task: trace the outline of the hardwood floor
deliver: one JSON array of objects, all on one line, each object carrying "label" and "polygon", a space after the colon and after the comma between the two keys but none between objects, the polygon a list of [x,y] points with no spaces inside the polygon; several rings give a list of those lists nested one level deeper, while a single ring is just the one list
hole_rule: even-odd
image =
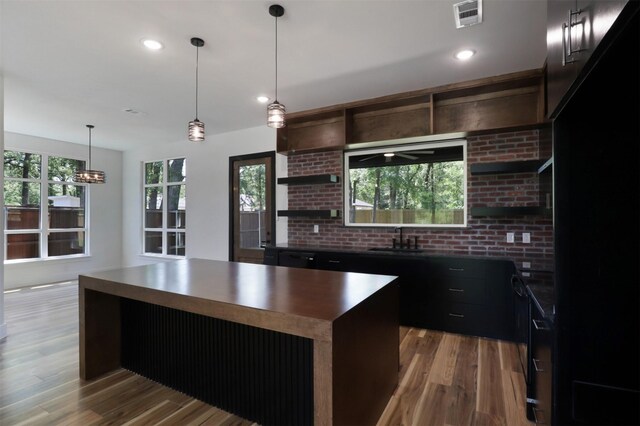
[{"label": "hardwood floor", "polygon": [[[254,423],[223,411],[122,369],[110,373],[96,380],[83,381],[78,378],[78,327],[77,282],[5,293],[5,312],[9,335],[0,345],[0,425],[250,425]],[[420,329],[401,328],[401,368],[398,388],[379,421],[380,425],[529,425],[524,415],[525,398],[524,379],[516,345],[508,342],[470,337]]]}]

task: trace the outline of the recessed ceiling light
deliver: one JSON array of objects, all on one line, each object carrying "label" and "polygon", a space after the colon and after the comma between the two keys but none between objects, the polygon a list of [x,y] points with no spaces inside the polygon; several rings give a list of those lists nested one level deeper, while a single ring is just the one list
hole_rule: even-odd
[{"label": "recessed ceiling light", "polygon": [[270,99],[269,97],[261,95],[256,97],[257,101],[261,103],[267,103]]},{"label": "recessed ceiling light", "polygon": [[475,51],[467,49],[459,51],[455,55],[456,59],[461,60],[467,60],[471,58],[475,53]]},{"label": "recessed ceiling light", "polygon": [[163,44],[158,41],[151,39],[143,39],[142,42],[144,46],[151,50],[157,51],[163,48]]}]

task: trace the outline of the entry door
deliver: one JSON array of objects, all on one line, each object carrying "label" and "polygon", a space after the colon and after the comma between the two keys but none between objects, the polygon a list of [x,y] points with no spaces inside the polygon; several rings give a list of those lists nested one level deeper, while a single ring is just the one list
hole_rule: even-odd
[{"label": "entry door", "polygon": [[274,167],[275,152],[268,152],[230,158],[231,181],[232,185],[230,206],[231,210],[230,215],[230,260],[235,261],[253,263],[263,263],[265,245],[274,244],[275,217],[273,209],[275,202],[275,171]]}]

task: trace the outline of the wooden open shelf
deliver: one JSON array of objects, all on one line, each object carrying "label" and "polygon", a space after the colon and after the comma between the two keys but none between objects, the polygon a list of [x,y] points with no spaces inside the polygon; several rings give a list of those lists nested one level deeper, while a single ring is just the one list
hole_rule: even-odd
[{"label": "wooden open shelf", "polygon": [[326,218],[340,218],[340,210],[325,209],[327,210],[278,210],[277,213],[278,217],[303,217]]},{"label": "wooden open shelf", "polygon": [[288,177],[278,178],[277,181],[278,184],[287,185],[311,185],[318,184],[339,183],[340,179],[339,176],[330,174],[323,174],[319,175],[314,175],[302,176]]},{"label": "wooden open shelf", "polygon": [[470,165],[470,171],[472,175],[483,175],[502,174],[521,173],[532,172],[537,173],[540,168],[545,162],[542,160],[526,160],[524,161],[501,162],[483,163],[475,163]]},{"label": "wooden open shelf", "polygon": [[503,207],[471,207],[470,212],[472,217],[499,217],[522,216],[532,215],[539,216],[547,215],[551,214],[551,210],[541,206],[507,206]]},{"label": "wooden open shelf", "polygon": [[491,130],[496,131],[517,129],[546,124],[544,112],[544,69],[532,70],[397,94],[287,114],[287,126],[277,130],[277,151],[284,154],[336,150],[342,150],[346,145],[459,132],[471,133]]}]

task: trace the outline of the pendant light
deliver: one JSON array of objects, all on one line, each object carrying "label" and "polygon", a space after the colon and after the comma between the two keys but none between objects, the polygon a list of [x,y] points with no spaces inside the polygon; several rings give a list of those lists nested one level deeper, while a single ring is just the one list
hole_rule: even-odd
[{"label": "pendant light", "polygon": [[89,129],[89,147],[88,166],[86,169],[77,171],[74,176],[74,181],[80,183],[87,183],[89,184],[98,183],[100,184],[105,183],[106,176],[104,171],[94,170],[91,169],[91,133],[94,126],[89,124],[85,126]]},{"label": "pendant light", "polygon": [[268,105],[267,110],[268,115],[267,124],[269,127],[276,128],[283,128],[286,124],[285,117],[286,111],[284,105],[278,102],[277,97],[277,64],[278,60],[277,51],[277,25],[278,17],[284,16],[284,9],[281,5],[274,4],[269,7],[269,14],[275,18],[275,101]]},{"label": "pendant light", "polygon": [[190,141],[199,142],[204,141],[205,137],[205,127],[204,123],[198,120],[198,69],[199,57],[198,53],[200,47],[204,46],[204,42],[202,39],[194,37],[195,38],[191,38],[191,44],[196,47],[196,82],[195,89],[196,87],[195,96],[195,119],[189,122],[188,131],[188,138]]}]

